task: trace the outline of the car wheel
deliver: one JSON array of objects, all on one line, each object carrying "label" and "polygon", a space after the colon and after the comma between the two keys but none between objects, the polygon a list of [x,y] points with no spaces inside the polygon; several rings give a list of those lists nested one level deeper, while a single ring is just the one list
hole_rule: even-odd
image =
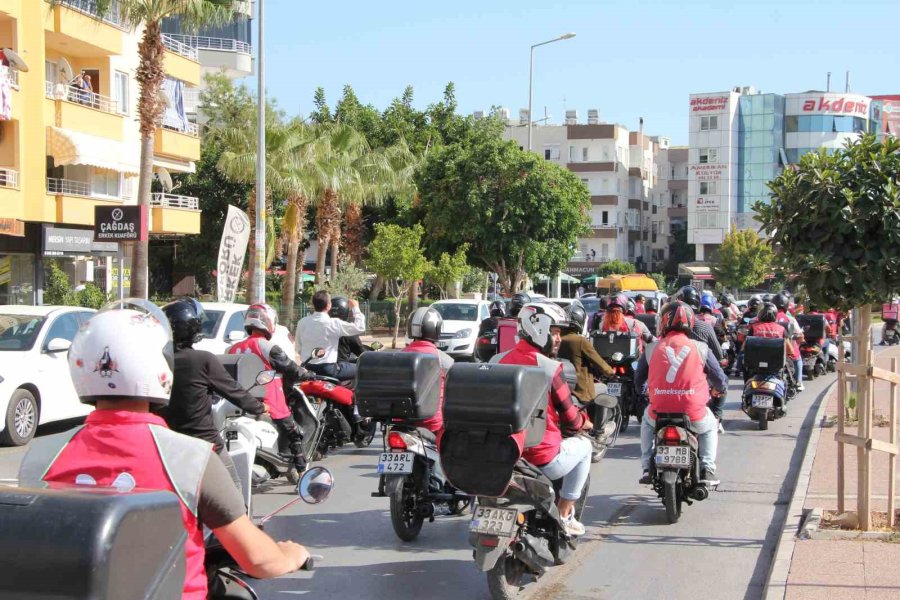
[{"label": "car wheel", "polygon": [[39,409],[34,395],[26,389],[18,389],[11,396],[6,413],[6,427],[0,434],[0,443],[7,445],[21,446],[26,444],[34,437],[39,419]]}]

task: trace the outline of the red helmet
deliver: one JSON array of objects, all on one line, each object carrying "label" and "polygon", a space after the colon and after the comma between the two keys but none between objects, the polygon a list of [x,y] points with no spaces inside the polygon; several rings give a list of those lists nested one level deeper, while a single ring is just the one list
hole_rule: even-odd
[{"label": "red helmet", "polygon": [[618,307],[624,312],[628,308],[629,298],[624,294],[618,294],[610,296],[607,308],[611,310],[612,309]]},{"label": "red helmet", "polygon": [[664,307],[660,316],[659,325],[660,334],[664,336],[671,332],[690,333],[694,326],[695,320],[693,310],[686,303],[679,301],[674,301],[669,303]]}]

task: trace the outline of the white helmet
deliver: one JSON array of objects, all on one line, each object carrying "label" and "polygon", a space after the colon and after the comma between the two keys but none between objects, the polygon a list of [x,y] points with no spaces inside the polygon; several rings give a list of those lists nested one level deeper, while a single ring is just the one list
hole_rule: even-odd
[{"label": "white helmet", "polygon": [[250,306],[247,311],[244,322],[244,328],[248,334],[252,334],[253,330],[257,330],[265,335],[266,339],[271,339],[277,325],[278,319],[277,313],[269,304],[260,303]]},{"label": "white helmet", "polygon": [[140,400],[164,406],[169,403],[173,378],[173,347],[171,330],[164,313],[155,305],[145,300],[132,298],[108,304],[83,325],[75,336],[68,355],[69,368],[76,391],[82,403],[94,404],[99,400]]},{"label": "white helmet", "polygon": [[553,341],[550,331],[551,327],[566,327],[568,319],[564,310],[554,303],[527,303],[520,311],[518,316],[519,324],[519,337],[539,348],[542,353],[548,356],[553,352]]}]

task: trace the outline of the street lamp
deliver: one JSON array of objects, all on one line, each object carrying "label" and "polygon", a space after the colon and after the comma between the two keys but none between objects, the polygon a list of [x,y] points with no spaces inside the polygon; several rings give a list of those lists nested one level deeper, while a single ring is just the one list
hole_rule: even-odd
[{"label": "street lamp", "polygon": [[265,290],[266,283],[265,276],[266,233],[265,228],[266,220],[265,209],[266,187],[265,175],[266,169],[266,149],[265,128],[266,112],[265,89],[265,75],[264,0],[258,0],[258,38],[257,47],[258,104],[257,126],[258,130],[256,189],[255,276],[256,289],[251,292],[255,302],[263,303],[266,301]]},{"label": "street lamp", "polygon": [[532,113],[533,91],[533,83],[534,49],[537,47],[564,40],[574,38],[576,34],[570,32],[556,38],[530,46],[530,55],[529,95],[528,110],[528,150],[532,151],[532,124],[533,120]]}]

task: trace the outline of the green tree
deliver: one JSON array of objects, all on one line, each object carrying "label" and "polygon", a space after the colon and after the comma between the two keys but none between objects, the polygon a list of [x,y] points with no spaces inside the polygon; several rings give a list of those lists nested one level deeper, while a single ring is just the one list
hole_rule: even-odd
[{"label": "green tree", "polygon": [[589,193],[579,179],[566,169],[520,149],[514,142],[501,140],[498,131],[487,124],[474,126],[462,141],[435,149],[428,154],[426,164],[417,177],[420,200],[417,211],[429,233],[430,256],[453,251],[464,243],[469,243],[469,264],[497,273],[502,287],[509,293],[521,290],[528,273],[553,273],[559,271],[568,260],[579,236],[588,230]]},{"label": "green tree", "polygon": [[365,289],[367,281],[367,276],[365,271],[351,264],[347,264],[342,266],[338,273],[329,281],[329,292],[334,296],[341,296],[354,297],[358,296],[361,291]]},{"label": "green tree", "polygon": [[367,267],[388,281],[397,281],[397,294],[394,299],[394,315],[395,319],[392,344],[392,348],[396,348],[401,312],[401,299],[408,291],[412,285],[424,277],[433,266],[425,256],[421,245],[424,230],[420,224],[408,229],[392,224],[375,224],[376,235],[369,249]]},{"label": "green tree", "polygon": [[444,298],[451,295],[451,287],[455,286],[456,282],[461,282],[465,276],[471,269],[467,262],[467,258],[468,244],[463,244],[455,253],[451,254],[447,252],[443,252],[433,266],[427,277],[439,287],[441,293],[441,297]]},{"label": "green tree", "polygon": [[665,275],[662,273],[649,273],[648,276],[654,280],[657,286],[660,291],[666,292],[669,287]]},{"label": "green tree", "polygon": [[[102,16],[117,8],[125,22],[133,29],[144,27],[138,50],[139,59],[136,74],[140,90],[138,101],[138,114],[141,138],[141,158],[138,185],[138,204],[149,208],[153,167],[155,133],[161,122],[165,107],[160,95],[165,81],[164,59],[165,49],[163,44],[161,27],[164,19],[177,16],[187,30],[196,30],[206,25],[222,24],[233,18],[232,0],[119,0],[117,4],[111,0],[94,0],[97,14]],[[149,248],[148,242],[135,242],[131,284],[131,294],[147,299],[149,290],[148,278]],[[49,0],[51,6],[62,4],[63,0]]]},{"label": "green tree", "polygon": [[49,266],[49,274],[44,284],[43,301],[44,305],[75,305],[75,295],[71,287],[68,276],[55,262],[51,262]]},{"label": "green tree", "polygon": [[87,282],[82,290],[75,293],[74,303],[81,307],[99,309],[107,302],[107,298],[103,291],[92,282]]},{"label": "green tree", "polygon": [[603,278],[615,274],[622,275],[634,273],[636,272],[634,264],[617,259],[614,259],[602,264],[597,268],[596,273],[598,277]]},{"label": "green tree", "polygon": [[739,230],[734,227],[725,237],[717,252],[714,262],[710,265],[711,271],[717,281],[727,288],[732,290],[752,288],[763,283],[768,275],[772,272],[774,256],[768,243],[760,239],[757,233],[751,229]]},{"label": "green tree", "polygon": [[688,244],[687,237],[687,227],[683,225],[678,227],[672,226],[672,242],[670,245],[670,255],[663,270],[665,274],[672,278],[677,277],[680,264],[693,261],[695,258],[695,250],[693,244]]}]

